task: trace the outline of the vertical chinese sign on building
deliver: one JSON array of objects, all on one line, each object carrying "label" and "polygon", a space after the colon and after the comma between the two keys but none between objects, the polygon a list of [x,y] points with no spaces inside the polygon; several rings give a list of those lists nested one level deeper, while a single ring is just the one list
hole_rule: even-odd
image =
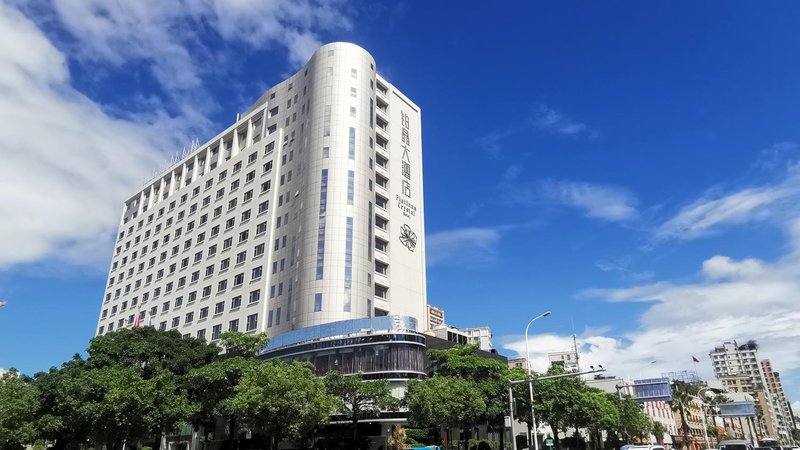
[{"label": "vertical chinese sign on building", "polygon": [[[412,201],[412,192],[411,175],[412,171],[411,144],[410,117],[405,111],[401,111],[401,172],[402,176],[401,185],[401,194],[396,194],[397,205],[403,216],[409,219],[415,217],[417,208]],[[415,233],[408,224],[404,224],[401,228],[401,233],[399,238],[402,244],[412,252],[416,246],[417,238]]]}]

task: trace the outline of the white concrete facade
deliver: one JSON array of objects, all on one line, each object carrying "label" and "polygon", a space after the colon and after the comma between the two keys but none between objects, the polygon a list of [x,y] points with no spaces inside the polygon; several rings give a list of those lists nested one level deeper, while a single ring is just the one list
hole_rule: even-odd
[{"label": "white concrete facade", "polygon": [[551,366],[560,366],[567,372],[580,372],[579,361],[579,356],[576,350],[569,350],[571,351],[552,352],[548,354],[548,359]]},{"label": "white concrete facade", "polygon": [[197,146],[126,201],[98,322],[97,335],[141,323],[213,340],[223,331],[265,332],[271,336],[295,329],[331,322],[391,314],[411,316],[424,325],[426,308],[425,252],[420,108],[377,74],[375,61],[364,49],[349,43],[332,43],[319,48],[303,68],[283,82],[271,88],[230,127],[204,144]]},{"label": "white concrete facade", "polygon": [[481,350],[490,351],[494,349],[493,344],[493,335],[489,326],[480,327],[466,328],[463,330],[466,334],[471,344],[477,344]]}]

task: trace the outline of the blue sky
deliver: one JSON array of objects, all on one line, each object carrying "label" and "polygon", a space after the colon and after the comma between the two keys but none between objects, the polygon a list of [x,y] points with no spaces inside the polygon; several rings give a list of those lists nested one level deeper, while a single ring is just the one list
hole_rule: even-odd
[{"label": "blue sky", "polygon": [[691,354],[701,357],[700,374],[709,376],[708,350],[725,339],[755,339],[781,373],[791,400],[800,400],[800,212],[800,136],[798,130],[800,95],[800,7],[796,3],[696,2],[519,2],[500,7],[477,2],[335,3],[207,0],[197,2],[40,0],[0,4],[0,261],[0,297],[9,301],[0,314],[0,367],[16,366],[28,373],[48,368],[83,350],[93,333],[121,203],[160,162],[196,137],[203,141],[225,127],[267,88],[298,68],[321,42],[352,41],[372,52],[380,72],[422,107],[429,302],[445,309],[449,323],[459,326],[491,325],[500,351],[511,356],[525,348],[521,336],[528,319],[549,308],[554,314],[534,326],[537,364],[546,352],[565,348],[574,329],[588,361],[604,363],[620,375],[691,369]]}]

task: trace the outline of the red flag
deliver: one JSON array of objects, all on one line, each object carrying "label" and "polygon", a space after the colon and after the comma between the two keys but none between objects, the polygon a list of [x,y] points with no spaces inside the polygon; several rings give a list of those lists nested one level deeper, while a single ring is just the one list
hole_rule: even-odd
[{"label": "red flag", "polygon": [[134,328],[139,328],[140,326],[140,314],[137,313],[134,325]]},{"label": "red flag", "polygon": [[692,356],[693,362],[695,363],[699,363],[700,361],[699,359],[694,356]]}]

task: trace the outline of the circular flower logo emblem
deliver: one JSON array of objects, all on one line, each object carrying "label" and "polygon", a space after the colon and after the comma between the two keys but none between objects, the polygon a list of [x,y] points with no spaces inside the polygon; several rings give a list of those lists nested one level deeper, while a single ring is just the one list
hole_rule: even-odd
[{"label": "circular flower logo emblem", "polygon": [[417,244],[417,236],[406,223],[401,227],[399,239],[402,244],[411,251],[413,252]]}]

